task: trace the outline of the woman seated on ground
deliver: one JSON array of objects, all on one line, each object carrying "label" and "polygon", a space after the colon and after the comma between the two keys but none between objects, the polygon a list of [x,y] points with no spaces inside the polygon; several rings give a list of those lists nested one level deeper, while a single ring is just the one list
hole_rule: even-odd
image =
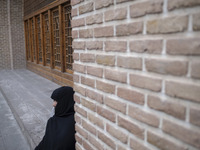
[{"label": "woman seated on ground", "polygon": [[63,86],[53,91],[51,98],[54,100],[53,105],[55,108],[55,112],[54,116],[49,119],[47,123],[46,130],[45,134],[42,140],[39,144],[35,149],[36,150],[75,150],[75,133],[74,106],[74,101],[73,97],[74,93],[73,89],[71,87]]}]

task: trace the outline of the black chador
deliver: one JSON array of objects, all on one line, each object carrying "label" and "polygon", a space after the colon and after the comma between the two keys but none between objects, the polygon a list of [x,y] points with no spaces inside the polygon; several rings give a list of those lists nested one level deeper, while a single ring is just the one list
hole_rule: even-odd
[{"label": "black chador", "polygon": [[42,140],[39,144],[35,149],[36,150],[75,150],[75,133],[74,106],[74,101],[73,97],[74,93],[73,89],[71,87],[63,86],[53,91],[53,92],[51,96],[52,99],[58,103],[55,107],[55,112],[54,116],[49,119],[47,123],[45,134]]}]

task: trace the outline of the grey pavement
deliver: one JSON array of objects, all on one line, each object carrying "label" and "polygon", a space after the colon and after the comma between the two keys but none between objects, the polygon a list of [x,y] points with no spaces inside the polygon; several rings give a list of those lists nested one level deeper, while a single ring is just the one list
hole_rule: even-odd
[{"label": "grey pavement", "polygon": [[0,117],[1,115],[0,122],[0,150],[18,150],[17,147],[18,146],[20,150],[26,150],[33,149],[41,140],[44,134],[47,120],[50,116],[51,111],[52,107],[52,101],[50,97],[53,90],[60,86],[30,71],[23,69],[19,70],[0,70]]}]

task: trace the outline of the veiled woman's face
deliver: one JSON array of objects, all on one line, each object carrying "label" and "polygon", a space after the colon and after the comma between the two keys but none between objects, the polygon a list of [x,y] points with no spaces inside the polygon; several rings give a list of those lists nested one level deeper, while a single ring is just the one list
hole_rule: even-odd
[{"label": "veiled woman's face", "polygon": [[53,101],[53,106],[56,107],[57,103],[57,101]]}]

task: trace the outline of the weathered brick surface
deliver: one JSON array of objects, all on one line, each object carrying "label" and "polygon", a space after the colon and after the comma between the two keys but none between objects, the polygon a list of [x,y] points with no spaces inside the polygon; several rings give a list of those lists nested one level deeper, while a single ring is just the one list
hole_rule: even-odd
[{"label": "weathered brick surface", "polygon": [[154,127],[158,127],[159,125],[159,118],[154,114],[149,113],[144,111],[139,108],[133,106],[129,106],[128,113],[129,116],[135,119],[145,123]]},{"label": "weathered brick surface", "polygon": [[199,149],[200,147],[200,141],[199,136],[200,138],[200,134],[199,130],[197,131],[190,128],[187,128],[183,126],[179,125],[168,120],[164,120],[163,123],[163,128],[162,128],[164,132],[168,133],[169,135],[174,136],[174,137],[179,139]]},{"label": "weathered brick surface", "polygon": [[113,26],[109,26],[105,27],[102,27],[94,28],[94,37],[110,37],[114,35],[114,31]]},{"label": "weathered brick surface", "polygon": [[190,111],[190,122],[195,125],[198,126],[200,126],[200,109],[195,108],[191,108]]},{"label": "weathered brick surface", "polygon": [[177,76],[181,76],[186,75],[188,66],[188,63],[185,61],[181,61],[162,59],[146,59],[145,62],[146,68],[148,71],[162,74],[169,74]]},{"label": "weathered brick surface", "polygon": [[170,141],[166,139],[165,138],[160,136],[157,134],[151,133],[153,132],[148,132],[147,135],[148,142],[154,145],[158,148],[164,150],[174,149],[179,150],[187,150],[187,147],[185,147],[180,144],[178,144],[172,140]]},{"label": "weathered brick surface", "polygon": [[130,69],[141,70],[142,70],[142,59],[137,57],[126,57],[118,56],[117,59],[117,66],[124,68]]},{"label": "weathered brick surface", "polygon": [[161,34],[172,33],[185,31],[187,29],[188,21],[188,16],[178,16],[174,17],[169,17],[160,19],[152,20],[148,21],[147,24],[147,33],[150,34]]},{"label": "weathered brick surface", "polygon": [[[72,4],[72,33],[73,41],[72,45],[74,50],[73,56],[74,60],[73,68],[74,74],[75,104],[77,129],[77,149],[84,150],[90,149],[107,150],[113,149],[120,150],[134,149],[139,150],[190,150],[199,150],[199,135],[200,128],[199,117],[200,87],[199,83],[200,79],[200,39],[198,33],[200,29],[199,16],[199,12],[200,4],[199,0],[92,0],[88,1],[76,0]],[[62,79],[55,75],[56,80],[62,80]]]},{"label": "weathered brick surface", "polygon": [[132,23],[119,25],[116,26],[116,35],[119,36],[126,36],[138,34],[142,32],[143,28],[143,23],[141,22],[136,22]]},{"label": "weathered brick surface", "polygon": [[198,0],[187,0],[189,1],[181,0],[169,0],[168,3],[168,9],[171,10],[184,7],[190,7],[200,5],[200,1]]},{"label": "weathered brick surface", "polygon": [[192,61],[191,66],[191,77],[198,79],[200,79],[200,61],[198,60],[199,61],[195,60],[197,61]]},{"label": "weathered brick surface", "polygon": [[162,40],[134,40],[136,41],[131,41],[130,44],[130,51],[132,52],[145,53],[156,54],[160,54],[162,51],[162,42],[163,44]]},{"label": "weathered brick surface", "polygon": [[130,83],[132,86],[142,88],[147,89],[158,92],[161,91],[162,81],[163,80],[152,77],[142,75],[132,74],[130,76]]},{"label": "weathered brick surface", "polygon": [[122,20],[125,19],[127,15],[127,9],[125,8],[118,8],[120,9],[106,11],[104,14],[105,18],[105,21]]},{"label": "weathered brick surface", "polygon": [[185,99],[197,102],[200,102],[200,98],[199,100],[200,94],[200,85],[196,85],[189,83],[176,82],[172,81],[167,81],[166,84],[166,94],[171,96],[174,97]]},{"label": "weathered brick surface", "polygon": [[177,39],[172,39],[167,41],[167,47],[166,45],[167,51],[167,53],[173,55],[200,55],[200,44],[199,42],[200,38],[181,38]]},{"label": "weathered brick surface", "polygon": [[142,16],[147,14],[158,13],[162,12],[162,7],[163,1],[161,0],[150,0],[152,1],[148,1],[140,2],[136,3],[130,6],[130,16],[133,18]]},{"label": "weathered brick surface", "polygon": [[165,112],[165,113],[180,119],[184,120],[185,118],[186,112],[186,108],[182,105],[181,104],[166,100],[162,100],[158,97],[149,95],[148,98],[148,106],[153,109],[163,112]]}]

